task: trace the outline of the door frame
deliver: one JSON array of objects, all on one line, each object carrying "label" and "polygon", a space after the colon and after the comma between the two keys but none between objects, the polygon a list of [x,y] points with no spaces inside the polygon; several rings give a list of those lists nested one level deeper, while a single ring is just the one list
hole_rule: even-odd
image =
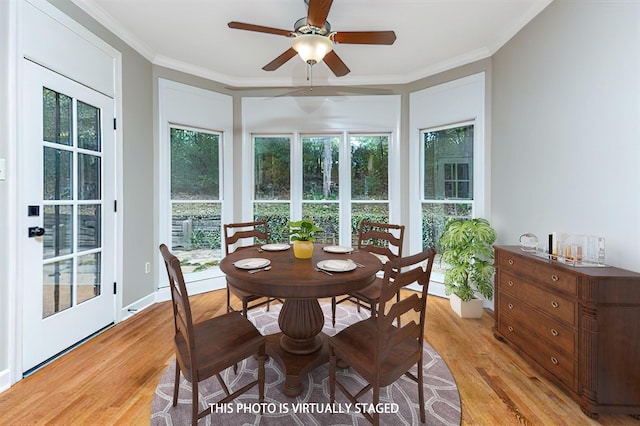
[{"label": "door frame", "polygon": [[[45,0],[17,0],[9,2],[9,30],[8,84],[8,133],[9,137],[8,152],[7,195],[9,208],[7,214],[9,228],[11,232],[7,247],[9,255],[6,274],[8,286],[7,334],[8,346],[6,352],[8,371],[2,371],[0,366],[0,391],[23,379],[23,327],[22,312],[24,301],[21,283],[22,279],[18,257],[23,249],[23,239],[19,237],[26,224],[26,214],[22,210],[23,200],[20,194],[18,180],[26,170],[21,146],[23,138],[21,130],[23,121],[18,111],[22,111],[23,103],[23,89],[22,64],[25,57],[29,57],[44,66],[49,65],[47,59],[35,57],[25,47],[24,22],[27,7],[34,7],[45,16],[49,23],[60,31],[90,43],[91,47],[99,50],[110,57],[113,77],[112,95],[114,99],[115,116],[118,120],[115,137],[115,200],[123,200],[123,174],[122,87],[122,58],[121,53]],[[123,244],[123,233],[122,206],[115,214],[114,241],[115,277],[120,289],[116,294],[114,320],[116,324],[122,320]],[[76,77],[79,70],[75,70]]]}]

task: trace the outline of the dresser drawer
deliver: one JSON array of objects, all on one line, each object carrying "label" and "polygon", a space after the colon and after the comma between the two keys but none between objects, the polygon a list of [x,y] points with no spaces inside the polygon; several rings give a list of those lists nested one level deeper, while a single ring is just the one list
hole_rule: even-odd
[{"label": "dresser drawer", "polygon": [[540,310],[572,327],[577,327],[577,304],[573,301],[560,296],[559,293],[550,292],[538,286],[531,284],[520,276],[503,271],[500,275],[499,286],[499,291],[506,293],[518,299],[525,301],[534,308]]},{"label": "dresser drawer", "polygon": [[539,338],[530,332],[527,327],[508,315],[503,315],[498,328],[506,340],[524,352],[557,379],[573,390],[577,389],[576,370],[576,364],[573,358],[550,346],[539,343]]},{"label": "dresser drawer", "polygon": [[[506,294],[502,294],[500,298],[500,304],[499,308],[501,313],[516,321],[528,331],[537,335],[545,341],[574,358],[576,351],[576,333],[573,329],[560,324],[556,321],[534,311],[527,305],[519,299],[513,298]],[[540,345],[540,340],[531,341],[532,345]]]},{"label": "dresser drawer", "polygon": [[547,286],[551,289],[564,292],[570,295],[577,296],[578,281],[578,277],[562,267],[557,267],[543,259],[532,256],[516,255],[509,252],[502,252],[499,257],[498,264],[502,271],[510,273],[517,276],[525,276],[536,281],[543,286]]}]

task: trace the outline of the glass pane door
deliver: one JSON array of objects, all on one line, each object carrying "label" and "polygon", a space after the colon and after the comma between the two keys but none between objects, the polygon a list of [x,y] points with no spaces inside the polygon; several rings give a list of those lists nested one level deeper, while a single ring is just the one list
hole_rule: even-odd
[{"label": "glass pane door", "polygon": [[107,204],[111,206],[115,197],[115,150],[113,129],[105,125],[113,118],[113,100],[58,74],[25,60],[25,81],[22,159],[20,174],[23,178],[21,191],[27,217],[21,269],[24,282],[23,345],[23,369],[28,370],[113,322],[115,317],[115,299],[111,286],[115,277],[114,244],[115,212],[104,210]]}]

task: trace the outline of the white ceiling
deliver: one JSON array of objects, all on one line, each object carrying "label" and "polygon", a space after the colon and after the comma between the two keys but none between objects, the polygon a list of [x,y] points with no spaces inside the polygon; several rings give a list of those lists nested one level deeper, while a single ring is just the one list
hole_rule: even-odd
[{"label": "white ceiling", "polygon": [[[263,71],[262,67],[291,46],[291,39],[284,36],[230,29],[226,23],[236,21],[293,31],[294,22],[307,14],[305,0],[71,0],[153,63],[210,79],[232,86],[246,87],[261,86],[298,86],[306,83],[306,64],[296,56],[275,71]],[[394,30],[398,38],[392,46],[376,45],[336,45],[334,50],[352,71],[345,77],[335,77],[324,63],[313,66],[313,85],[342,85],[403,84],[458,66],[491,56],[553,0],[334,0],[327,19],[334,31],[365,31]]]}]

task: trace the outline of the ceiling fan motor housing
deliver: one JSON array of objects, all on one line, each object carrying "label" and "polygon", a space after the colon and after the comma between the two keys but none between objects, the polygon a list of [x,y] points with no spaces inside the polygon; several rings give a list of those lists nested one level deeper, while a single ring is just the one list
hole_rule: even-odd
[{"label": "ceiling fan motor housing", "polygon": [[315,34],[325,36],[329,35],[331,31],[331,25],[327,20],[322,28],[315,27],[309,24],[307,17],[303,17],[298,20],[294,25],[294,32],[299,35],[308,34]]}]

